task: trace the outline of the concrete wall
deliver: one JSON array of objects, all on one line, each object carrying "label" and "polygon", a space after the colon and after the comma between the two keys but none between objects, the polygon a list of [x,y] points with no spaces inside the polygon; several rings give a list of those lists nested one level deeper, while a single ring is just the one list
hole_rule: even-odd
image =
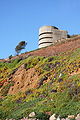
[{"label": "concrete wall", "polygon": [[39,31],[39,48],[45,47],[55,43],[57,40],[63,39],[67,38],[67,31],[59,30],[59,29],[52,26],[44,26],[40,28]]}]

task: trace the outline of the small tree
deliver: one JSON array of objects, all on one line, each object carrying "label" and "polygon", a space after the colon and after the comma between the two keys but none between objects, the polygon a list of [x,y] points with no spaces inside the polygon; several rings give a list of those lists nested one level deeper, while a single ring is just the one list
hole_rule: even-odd
[{"label": "small tree", "polygon": [[24,50],[27,44],[25,41],[21,41],[16,47],[15,50],[18,55],[20,53],[23,48]]},{"label": "small tree", "polygon": [[9,58],[10,59],[14,56],[10,55]]}]

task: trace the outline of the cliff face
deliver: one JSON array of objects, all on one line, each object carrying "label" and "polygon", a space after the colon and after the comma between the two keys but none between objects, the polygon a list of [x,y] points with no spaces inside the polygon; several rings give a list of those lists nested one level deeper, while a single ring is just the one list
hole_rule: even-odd
[{"label": "cliff face", "polygon": [[17,116],[19,120],[23,114],[25,115],[33,111],[42,112],[50,112],[54,113],[55,112],[64,116],[68,115],[69,113],[72,114],[76,114],[80,112],[80,61],[80,39],[79,37],[76,39],[68,41],[70,42],[60,43],[54,46],[50,46],[46,48],[41,49],[28,53],[17,56],[11,59],[4,62],[0,62],[0,94],[1,98],[0,105],[1,103],[0,112],[0,116],[4,117],[5,118],[11,118]]}]

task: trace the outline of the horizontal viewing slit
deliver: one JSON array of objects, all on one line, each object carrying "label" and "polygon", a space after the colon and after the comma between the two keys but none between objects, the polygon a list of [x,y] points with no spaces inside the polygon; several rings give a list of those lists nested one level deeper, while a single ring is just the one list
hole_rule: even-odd
[{"label": "horizontal viewing slit", "polygon": [[43,39],[49,38],[53,38],[51,37],[42,37],[44,38],[40,38],[39,41]]},{"label": "horizontal viewing slit", "polygon": [[39,36],[45,34],[52,34],[52,32],[46,32],[39,34]]},{"label": "horizontal viewing slit", "polygon": [[38,45],[40,45],[46,43],[54,43],[52,42],[43,42]]}]

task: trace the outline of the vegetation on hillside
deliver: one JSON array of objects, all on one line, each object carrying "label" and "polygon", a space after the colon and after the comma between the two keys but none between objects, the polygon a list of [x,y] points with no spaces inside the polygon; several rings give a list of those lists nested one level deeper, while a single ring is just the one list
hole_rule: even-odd
[{"label": "vegetation on hillside", "polygon": [[[1,96],[5,96],[0,98],[0,119],[10,118],[14,118],[17,120],[21,118],[25,117],[31,112],[36,112],[38,117],[43,114],[47,114],[49,111],[51,114],[55,113],[65,117],[68,115],[72,114],[77,115],[75,114],[80,113],[80,48],[79,48],[72,52],[61,53],[60,55],[56,56],[45,57],[35,56],[31,56],[23,60],[19,58],[19,59],[12,60],[9,62],[4,62],[6,63],[1,62],[0,65],[0,84],[1,90],[0,92]],[[14,95],[7,95],[8,92],[11,86],[14,86],[14,81],[9,80],[9,79],[11,75],[13,75],[21,65],[25,64],[24,65],[26,66],[23,68],[27,70],[34,67],[36,72],[39,74],[38,83],[36,88],[32,88],[28,89],[26,87],[26,91],[23,93],[24,92],[20,92]],[[3,84],[8,80],[8,84],[6,85]],[[43,119],[46,120],[48,119]]]},{"label": "vegetation on hillside", "polygon": [[15,50],[17,54],[19,54],[23,48],[24,50],[27,44],[25,41],[22,41],[20,42],[19,43],[16,47]]}]

